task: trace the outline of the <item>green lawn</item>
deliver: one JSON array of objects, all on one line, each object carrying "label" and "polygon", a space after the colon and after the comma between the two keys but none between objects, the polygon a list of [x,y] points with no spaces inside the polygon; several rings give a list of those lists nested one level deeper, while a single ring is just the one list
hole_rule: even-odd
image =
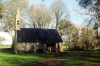
[{"label": "green lawn", "polygon": [[100,50],[90,50],[86,51],[69,51],[64,55],[62,59],[61,58],[59,62],[58,60],[58,66],[100,66]]},{"label": "green lawn", "polygon": [[0,66],[23,66],[28,64],[28,65],[34,62],[35,63],[37,63],[37,61],[46,59],[47,58],[54,56],[56,54],[48,54],[38,53],[34,54],[36,53],[32,54],[19,54],[17,55],[15,54],[11,51],[0,51]]},{"label": "green lawn", "polygon": [[[37,63],[38,65],[40,60],[45,60],[45,59],[53,57],[62,55],[60,59],[56,60],[52,66],[100,66],[100,50],[95,50],[81,51],[67,51],[67,53],[56,53],[58,54],[54,53],[50,54],[41,53],[27,54],[19,54],[17,55],[13,53],[13,52],[9,50],[10,51],[6,50],[8,51],[0,51],[0,66],[32,66],[30,65],[35,63],[36,64]],[[50,62],[52,63],[51,60]],[[49,62],[48,60],[47,62]]]}]

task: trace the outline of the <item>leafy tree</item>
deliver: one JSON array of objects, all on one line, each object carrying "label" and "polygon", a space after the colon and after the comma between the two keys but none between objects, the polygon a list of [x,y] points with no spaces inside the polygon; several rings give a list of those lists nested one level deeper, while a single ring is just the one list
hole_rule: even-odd
[{"label": "leafy tree", "polygon": [[[65,19],[62,19],[62,20],[61,19],[59,25],[58,25],[58,31],[64,42],[65,42],[65,46],[66,46],[66,48],[73,44],[74,42],[73,41],[75,39],[76,41],[75,41],[76,42],[77,40],[76,40],[76,37],[73,37],[74,34],[75,34],[79,31],[77,31],[78,30],[77,27],[75,27],[75,25]],[[76,29],[77,29],[77,30]],[[76,36],[76,35],[75,36]]]},{"label": "leafy tree", "polygon": [[67,34],[67,29],[71,26],[72,26],[71,22],[67,21],[69,20],[64,19],[60,19],[58,23],[59,23],[58,26],[58,30],[61,37],[62,37],[62,36]]},{"label": "leafy tree", "polygon": [[88,29],[88,33],[87,30],[87,28],[82,28],[81,30],[80,39],[80,43],[82,44],[79,44],[83,47],[87,47],[85,48],[87,49],[91,48],[90,49],[97,44],[98,41],[95,37],[95,31],[92,29]]},{"label": "leafy tree", "polygon": [[79,29],[76,27],[75,26],[72,36],[72,42],[76,47],[79,43],[78,44],[79,41]]}]

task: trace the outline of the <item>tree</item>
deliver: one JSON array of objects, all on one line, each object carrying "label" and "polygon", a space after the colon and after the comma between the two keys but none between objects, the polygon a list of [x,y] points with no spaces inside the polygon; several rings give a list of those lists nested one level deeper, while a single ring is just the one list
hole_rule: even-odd
[{"label": "tree", "polygon": [[34,10],[35,12],[34,4],[31,4],[29,7],[28,13],[29,19],[30,22],[28,23],[30,27],[34,28],[33,27],[35,28],[36,26],[34,18],[34,13],[35,15]]},{"label": "tree", "polygon": [[48,8],[41,4],[37,6],[36,7],[34,10],[34,17],[32,18],[34,21],[30,23],[34,23],[35,24],[37,28],[48,28],[50,25],[52,19],[51,12]]},{"label": "tree", "polygon": [[79,43],[79,29],[76,28],[78,27],[75,27],[72,35],[72,42],[76,47]]},{"label": "tree", "polygon": [[7,40],[5,38],[0,36],[0,44],[3,45],[1,44],[4,40],[5,41]]},{"label": "tree", "polygon": [[73,41],[74,38],[75,40],[75,37],[73,38],[73,33],[74,35],[76,31],[75,31],[77,27],[76,28],[74,24],[71,24],[66,30],[66,34],[67,40],[66,38],[68,45],[69,43],[69,48],[72,44],[73,45],[74,42]]},{"label": "tree", "polygon": [[2,0],[0,0],[0,18],[2,18],[2,7],[3,5]]},{"label": "tree", "polygon": [[21,23],[22,21],[21,26],[25,27],[23,26],[25,26],[25,23],[26,19],[25,21],[27,11],[28,1],[29,0],[18,0],[20,1],[14,0],[10,0],[5,2],[3,7],[4,13],[3,12],[4,15],[2,19],[3,19],[2,28],[3,29],[7,31],[14,30],[15,30],[15,24],[16,20],[15,22],[16,13],[18,6],[21,10]]},{"label": "tree", "polygon": [[[4,15],[2,19],[3,23],[2,21],[2,28],[3,30],[8,32],[12,37],[13,42],[11,43],[14,44],[15,44],[15,35],[12,35],[12,30],[13,32],[14,30],[15,34],[17,33],[15,32],[16,30],[15,25],[16,27],[16,20],[17,8],[19,7],[21,10],[21,27],[24,27],[25,26],[25,22],[26,20],[25,19],[27,14],[25,13],[27,13],[28,1],[29,0],[18,0],[20,1],[14,0],[8,0],[10,1],[5,1],[3,8],[3,12],[4,10],[3,15]],[[12,47],[15,47],[15,45],[12,45]],[[17,49],[15,52],[17,53]]]},{"label": "tree", "polygon": [[[87,31],[86,28],[83,28],[81,29],[80,42],[81,42],[81,45],[82,47],[87,47],[88,44],[87,44]],[[87,44],[87,45],[86,44]]]},{"label": "tree", "polygon": [[100,0],[78,0],[80,6],[88,10],[88,14],[94,22],[94,23],[97,22],[95,23],[100,24],[99,20],[100,22]]},{"label": "tree", "polygon": [[68,33],[66,33],[68,28],[71,26],[72,26],[70,22],[65,19],[61,19],[59,20],[58,29],[59,33],[61,37],[62,37],[67,34]]},{"label": "tree", "polygon": [[[98,27],[100,27],[100,0],[78,0],[80,6],[84,8],[85,9],[87,9],[89,14],[87,15],[89,15],[91,19],[90,18],[90,22],[94,22],[93,24],[95,25],[93,26],[96,31],[97,31],[96,35],[97,33],[97,37],[96,42],[98,40],[99,41],[98,34]],[[88,23],[90,24],[92,23]],[[99,43],[99,42],[98,42],[98,43]]]},{"label": "tree", "polygon": [[[60,35],[65,43],[66,48],[71,46],[73,43],[73,39],[77,38],[76,37],[72,37],[74,36],[72,35],[77,33],[76,28],[78,30],[76,26],[75,28],[75,25],[65,19],[64,20],[60,20],[60,24],[58,26],[58,31]],[[75,34],[75,36],[76,36],[76,35]],[[78,37],[78,36],[77,35],[77,37]]]},{"label": "tree", "polygon": [[63,1],[59,0],[55,1],[54,1],[51,6],[51,9],[53,13],[56,20],[56,30],[58,28],[59,20],[64,17],[68,17],[69,16],[69,12],[67,7]]},{"label": "tree", "polygon": [[98,41],[95,37],[95,31],[92,29],[88,29],[88,33],[87,30],[87,28],[82,28],[81,31],[80,38],[80,42],[82,47],[86,47],[86,49],[89,49],[90,47],[90,49],[97,44]]}]

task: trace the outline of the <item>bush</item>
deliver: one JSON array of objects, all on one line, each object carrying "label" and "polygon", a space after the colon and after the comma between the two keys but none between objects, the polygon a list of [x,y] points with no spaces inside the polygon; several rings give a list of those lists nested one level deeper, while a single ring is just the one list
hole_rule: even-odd
[{"label": "bush", "polygon": [[69,50],[84,50],[84,47],[76,46],[72,47],[70,47]]}]

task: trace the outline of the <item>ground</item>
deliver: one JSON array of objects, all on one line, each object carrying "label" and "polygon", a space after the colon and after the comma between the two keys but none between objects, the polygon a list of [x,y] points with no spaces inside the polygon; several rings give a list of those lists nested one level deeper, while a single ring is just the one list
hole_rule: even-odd
[{"label": "ground", "polygon": [[40,53],[26,54],[17,54],[19,55],[14,54],[11,50],[2,50],[4,51],[0,51],[0,66],[100,66],[100,50],[94,50],[80,51],[69,51],[61,53],[52,53],[46,54]]}]

